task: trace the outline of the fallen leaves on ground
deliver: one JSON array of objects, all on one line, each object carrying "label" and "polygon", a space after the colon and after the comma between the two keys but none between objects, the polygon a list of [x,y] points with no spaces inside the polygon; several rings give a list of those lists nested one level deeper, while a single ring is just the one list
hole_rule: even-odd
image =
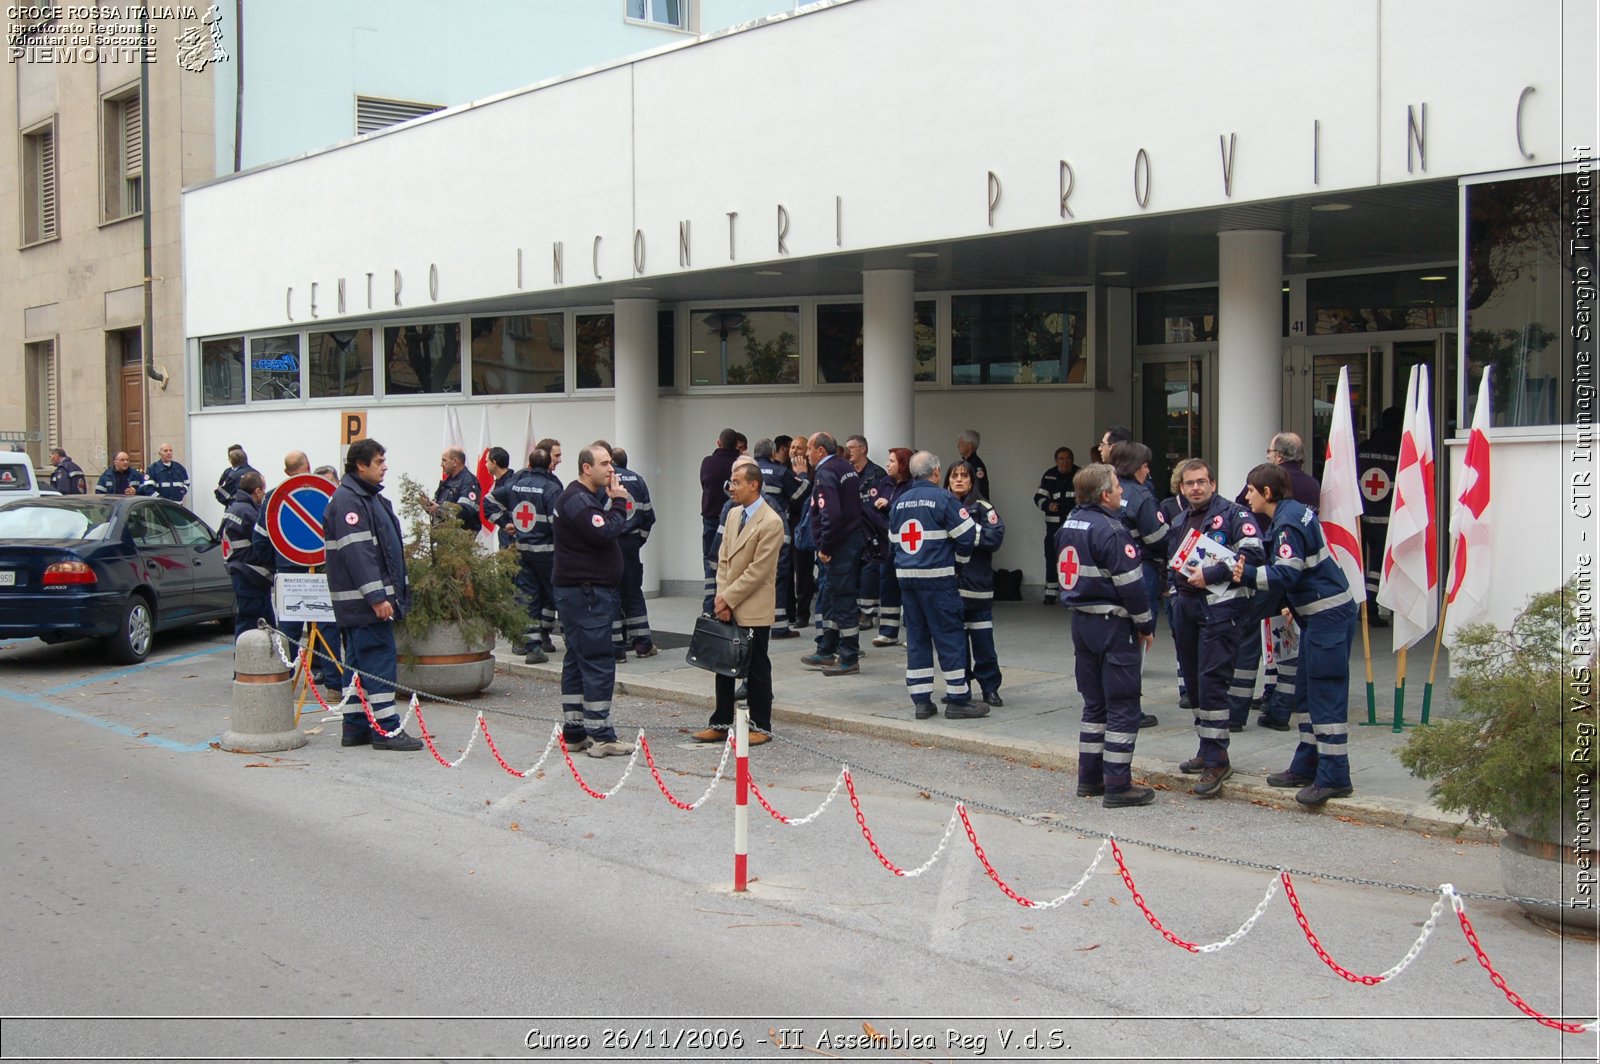
[{"label": "fallen leaves on ground", "polygon": [[1097,943],[1082,947],[1075,948],[1077,952],[1089,952],[1100,948],[1100,943]]}]

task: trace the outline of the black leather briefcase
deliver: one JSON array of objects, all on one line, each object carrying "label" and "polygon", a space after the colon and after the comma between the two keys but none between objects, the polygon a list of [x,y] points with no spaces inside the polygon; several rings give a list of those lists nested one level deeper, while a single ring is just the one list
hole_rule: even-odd
[{"label": "black leather briefcase", "polygon": [[686,658],[688,664],[717,674],[737,678],[744,678],[748,671],[753,631],[735,623],[722,621],[713,616],[704,614],[697,619]]}]

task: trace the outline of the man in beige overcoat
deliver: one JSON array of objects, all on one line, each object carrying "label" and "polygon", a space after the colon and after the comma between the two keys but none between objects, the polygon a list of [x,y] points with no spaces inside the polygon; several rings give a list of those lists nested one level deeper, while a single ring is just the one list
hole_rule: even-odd
[{"label": "man in beige overcoat", "polygon": [[[732,471],[729,490],[734,504],[725,516],[725,529],[717,559],[714,610],[718,618],[753,630],[747,681],[752,729],[750,745],[759,745],[769,741],[773,695],[769,651],[770,630],[775,617],[777,567],[784,534],[783,520],[763,500],[763,480],[758,465],[741,461]],[[735,679],[716,675],[716,706],[707,728],[693,735],[700,742],[724,742],[733,723]]]}]

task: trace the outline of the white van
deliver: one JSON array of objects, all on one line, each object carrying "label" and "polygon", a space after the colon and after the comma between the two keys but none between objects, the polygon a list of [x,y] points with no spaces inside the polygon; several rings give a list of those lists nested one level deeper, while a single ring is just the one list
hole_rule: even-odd
[{"label": "white van", "polygon": [[52,489],[41,487],[27,454],[19,452],[0,452],[0,503],[15,498],[37,497],[60,494]]}]

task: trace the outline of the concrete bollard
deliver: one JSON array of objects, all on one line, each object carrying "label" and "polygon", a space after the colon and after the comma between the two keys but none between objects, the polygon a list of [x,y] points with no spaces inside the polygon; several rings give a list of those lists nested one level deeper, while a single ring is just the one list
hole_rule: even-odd
[{"label": "concrete bollard", "polygon": [[220,745],[225,750],[253,753],[292,750],[307,744],[307,736],[296,727],[292,691],[292,672],[286,669],[272,647],[269,636],[258,628],[241,633],[236,643],[234,663],[235,676],[231,704],[231,728],[221,736]]}]

